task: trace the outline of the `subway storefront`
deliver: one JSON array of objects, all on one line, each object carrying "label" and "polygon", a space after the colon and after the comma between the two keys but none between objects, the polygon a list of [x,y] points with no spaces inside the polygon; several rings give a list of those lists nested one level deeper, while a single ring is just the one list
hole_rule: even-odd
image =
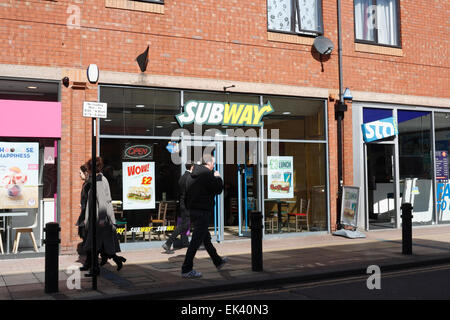
[{"label": "subway storefront", "polygon": [[198,162],[204,153],[212,153],[216,160],[216,169],[224,179],[224,191],[217,198],[209,229],[217,242],[250,236],[250,216],[252,211],[261,211],[263,215],[265,236],[304,232],[329,232],[328,172],[326,100],[283,96],[153,88],[101,85],[99,91],[100,101],[108,103],[108,117],[99,122],[99,151],[104,161],[104,175],[109,180],[121,242],[135,242],[163,240],[178,224],[179,206],[178,180],[184,171],[186,162]]}]

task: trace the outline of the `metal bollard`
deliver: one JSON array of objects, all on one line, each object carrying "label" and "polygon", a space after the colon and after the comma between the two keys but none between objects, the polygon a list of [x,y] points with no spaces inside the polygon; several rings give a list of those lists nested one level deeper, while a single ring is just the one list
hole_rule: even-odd
[{"label": "metal bollard", "polygon": [[252,267],[252,271],[263,271],[263,261],[262,254],[263,256],[262,247],[263,226],[262,223],[262,212],[251,212],[251,245]]},{"label": "metal bollard", "polygon": [[59,235],[60,228],[58,223],[51,222],[46,224],[46,227],[44,228],[45,236],[44,245],[45,243],[45,293],[49,293],[58,292],[59,255],[59,246],[60,242]]},{"label": "metal bollard", "polygon": [[412,207],[411,203],[405,203],[401,205],[402,216],[401,214],[402,222],[402,254],[409,255],[413,254],[412,253],[412,220],[413,216],[412,215],[412,211],[413,207]]}]

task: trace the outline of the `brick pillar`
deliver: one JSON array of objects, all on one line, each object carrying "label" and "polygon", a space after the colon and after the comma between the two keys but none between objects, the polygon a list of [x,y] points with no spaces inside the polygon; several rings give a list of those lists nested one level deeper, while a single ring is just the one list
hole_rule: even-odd
[{"label": "brick pillar", "polygon": [[65,253],[75,252],[77,245],[81,240],[78,235],[78,229],[75,225],[80,214],[80,197],[82,182],[80,178],[79,171],[80,166],[91,158],[91,119],[82,117],[82,109],[84,101],[97,101],[97,86],[88,85],[85,74],[79,70],[65,70],[66,75],[70,77],[70,83],[68,88],[62,86],[61,98],[62,104],[62,127],[61,150],[61,169],[60,173],[61,189],[61,252]]}]

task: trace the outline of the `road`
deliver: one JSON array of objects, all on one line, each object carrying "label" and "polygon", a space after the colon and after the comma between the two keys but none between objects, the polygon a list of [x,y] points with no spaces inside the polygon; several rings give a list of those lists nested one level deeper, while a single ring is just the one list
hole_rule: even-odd
[{"label": "road", "polygon": [[446,300],[450,299],[450,264],[403,270],[394,272],[385,273],[381,272],[379,285],[380,289],[376,289],[368,290],[367,282],[374,284],[373,277],[369,279],[372,275],[334,279],[305,283],[292,284],[271,288],[240,291],[194,296],[189,297],[189,299],[212,300],[337,300],[362,299],[366,300],[395,299]]}]

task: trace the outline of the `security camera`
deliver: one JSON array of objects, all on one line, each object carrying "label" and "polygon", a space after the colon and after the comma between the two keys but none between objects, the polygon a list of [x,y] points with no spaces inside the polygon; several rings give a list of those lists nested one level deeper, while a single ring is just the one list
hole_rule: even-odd
[{"label": "security camera", "polygon": [[65,87],[69,87],[69,81],[70,81],[68,77],[67,76],[63,78],[62,81],[62,82]]}]

